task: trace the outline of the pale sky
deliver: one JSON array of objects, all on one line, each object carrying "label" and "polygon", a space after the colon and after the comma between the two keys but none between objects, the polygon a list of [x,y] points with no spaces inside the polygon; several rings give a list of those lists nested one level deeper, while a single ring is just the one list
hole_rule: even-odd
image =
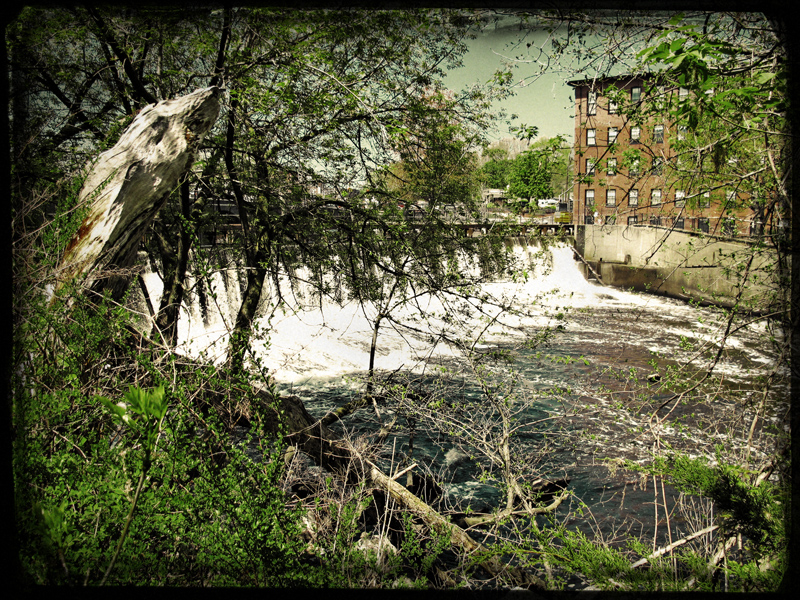
[{"label": "pale sky", "polygon": [[[540,43],[544,35],[521,32],[517,27],[509,26],[496,28],[492,27],[470,43],[470,51],[464,58],[465,67],[449,73],[445,82],[451,89],[458,89],[477,82],[484,83],[490,79],[495,71],[509,61],[515,65],[513,71],[516,94],[501,104],[509,116],[514,113],[520,116],[511,123],[515,125],[536,125],[539,129],[539,139],[563,134],[571,144],[574,130],[574,90],[564,83],[571,75],[564,73],[549,73],[533,81],[523,81],[538,70],[537,65],[531,65],[526,43]],[[497,132],[492,137],[496,139],[513,136],[504,122],[499,122]],[[522,59],[515,61],[516,56]]]}]

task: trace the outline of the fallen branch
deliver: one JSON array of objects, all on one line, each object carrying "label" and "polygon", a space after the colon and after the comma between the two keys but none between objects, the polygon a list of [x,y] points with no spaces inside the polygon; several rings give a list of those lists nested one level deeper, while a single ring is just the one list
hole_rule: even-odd
[{"label": "fallen branch", "polygon": [[[718,525],[713,525],[696,532],[669,545],[658,549],[646,557],[639,560],[631,565],[630,569],[635,569],[648,564],[650,560],[657,558],[686,543],[698,537],[712,532],[718,528]],[[625,584],[621,583],[610,577],[607,581],[616,588],[621,589],[626,588]],[[694,583],[694,579],[689,581],[684,589],[688,589]],[[712,559],[712,565],[716,565],[719,559],[719,558]],[[613,577],[616,577],[623,574],[621,572]],[[718,554],[722,556],[722,550]]]},{"label": "fallen branch", "polygon": [[[421,519],[427,527],[440,535],[448,536],[452,545],[461,549],[467,553],[474,554],[487,551],[482,545],[474,540],[462,529],[456,525],[449,522],[436,511],[414,495],[403,486],[384,474],[373,463],[366,463],[370,466],[369,476],[372,482],[386,492],[397,502],[406,509]],[[537,577],[520,569],[503,563],[494,555],[478,563],[491,577],[499,577],[506,576],[512,578],[517,585],[546,589],[543,581]]]},{"label": "fallen branch", "polygon": [[694,533],[665,547],[658,549],[645,558],[643,558],[631,565],[632,570],[646,564],[652,559],[657,558],[686,543],[698,537],[712,532],[718,528],[718,525],[713,525]]},{"label": "fallen branch", "polygon": [[396,481],[396,480],[404,474],[418,466],[418,463],[414,462],[416,463],[414,463],[408,467],[398,472],[391,477],[391,479]]},{"label": "fallen branch", "polygon": [[538,514],[542,514],[554,511],[570,493],[564,491],[549,505],[542,507],[537,507],[529,509],[521,510],[506,509],[497,513],[489,515],[479,514],[472,517],[465,517],[462,519],[467,527],[474,527],[500,521],[511,516],[532,516]]},{"label": "fallen branch", "polygon": [[[725,554],[737,541],[737,536],[732,536],[722,543],[720,545],[717,551],[709,562],[708,567],[709,572],[713,572],[716,568],[718,562],[722,559]],[[695,584],[696,580],[693,576],[687,583],[684,589],[690,589]]]},{"label": "fallen branch", "polygon": [[585,264],[592,274],[594,274],[597,280],[601,285],[606,286],[606,285],[602,280],[600,276],[591,266],[580,254],[577,250],[574,249],[574,254],[579,260]]}]

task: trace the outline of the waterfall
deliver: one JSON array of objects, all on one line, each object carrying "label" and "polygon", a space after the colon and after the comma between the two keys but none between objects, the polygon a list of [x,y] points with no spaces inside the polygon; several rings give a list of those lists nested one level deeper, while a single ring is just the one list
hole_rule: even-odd
[{"label": "waterfall", "polygon": [[[190,255],[190,268],[187,272],[184,297],[178,323],[178,351],[195,357],[203,353],[216,362],[224,361],[228,338],[241,302],[244,283],[240,277],[240,269],[234,257],[223,249],[219,256],[220,267],[211,272],[207,280],[197,277],[198,262],[194,251]],[[164,284],[160,274],[161,266],[151,264],[145,252],[140,254],[139,261],[143,266],[142,277],[152,306],[157,310],[161,300]],[[132,305],[138,313],[144,314],[140,307],[146,305],[139,289],[133,291]],[[153,322],[151,318],[142,323],[142,330],[149,332]]]},{"label": "waterfall", "polygon": [[[344,292],[335,293],[336,299],[316,297],[313,282],[317,277],[305,267],[299,267],[293,275],[293,287],[286,275],[280,277],[281,303],[275,282],[268,278],[257,314],[259,327],[264,335],[253,340],[254,349],[279,381],[293,382],[332,378],[368,369],[370,344],[377,307],[347,300]],[[507,247],[516,260],[517,268],[512,274],[483,284],[480,290],[525,309],[528,314],[525,318],[504,313],[503,320],[512,327],[525,328],[545,327],[552,324],[553,315],[565,309],[595,307],[598,303],[631,305],[643,302],[626,291],[602,287],[585,279],[569,245],[556,243],[542,247],[538,241],[520,237],[507,239]],[[244,291],[244,271],[230,253],[223,251],[219,256],[220,266],[200,285],[193,268],[187,275],[187,288],[178,325],[178,351],[194,357],[204,353],[207,359],[220,362],[225,359],[228,340]],[[477,313],[461,316],[458,311],[470,309],[464,300],[449,299],[444,305],[439,298],[427,296],[391,311],[399,322],[412,322],[429,335],[401,333],[386,324],[380,329],[376,368],[420,370],[430,358],[437,360],[455,356],[457,351],[443,343],[431,344],[441,330],[456,329],[447,320],[457,320],[464,331],[477,331],[481,322]],[[148,264],[143,275],[153,306],[158,306],[164,285],[155,269]],[[496,327],[487,329],[483,343],[493,343],[505,336],[514,336],[513,331]],[[462,260],[462,269],[475,275],[481,267]],[[498,309],[486,308],[486,314],[497,317]],[[336,284],[334,273],[326,283]]]},{"label": "waterfall", "polygon": [[[310,378],[330,378],[367,369],[373,324],[378,308],[348,300],[340,290],[336,299],[316,297],[312,283],[316,276],[301,266],[294,275],[294,287],[290,287],[288,277],[283,276],[280,281],[283,302],[279,304],[275,282],[268,279],[258,312],[260,327],[266,335],[253,341],[254,348],[278,379],[290,382],[306,381]],[[522,238],[508,238],[507,245],[519,266],[514,275],[482,285],[482,290],[525,307],[541,306],[542,321],[523,323],[518,319],[505,317],[512,325],[542,326],[548,320],[544,314],[569,302],[589,305],[596,302],[598,286],[585,280],[573,258],[571,246],[554,244],[543,250],[539,244]],[[244,289],[242,271],[232,256],[223,252],[220,256],[221,268],[212,272],[208,280],[199,282],[193,268],[187,276],[187,290],[179,319],[178,350],[195,357],[205,352],[206,357],[217,362],[224,360],[229,333],[235,320]],[[444,305],[435,297],[422,297],[417,304],[400,307],[392,313],[400,321],[414,321],[420,327],[430,329],[430,336],[402,334],[387,326],[380,331],[376,366],[381,369],[420,369],[429,357],[444,358],[453,355],[454,350],[441,343],[432,348],[430,341],[440,329],[447,329],[446,318],[456,305]],[[148,265],[143,277],[153,304],[157,308],[164,285],[155,269]],[[462,268],[474,274],[481,267],[463,260]],[[467,330],[478,326],[467,318],[460,323]],[[333,275],[330,283],[335,284],[337,276]]]}]

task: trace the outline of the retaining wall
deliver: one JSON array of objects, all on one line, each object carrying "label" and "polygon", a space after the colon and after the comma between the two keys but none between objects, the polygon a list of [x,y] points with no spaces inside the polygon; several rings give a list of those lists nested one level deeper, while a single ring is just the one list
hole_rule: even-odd
[{"label": "retaining wall", "polygon": [[[756,301],[765,308],[776,301],[778,274],[777,252],[771,247],[758,249],[751,243],[712,236],[648,226],[609,225],[603,226],[583,225],[576,229],[576,249],[597,272],[605,284],[725,306],[732,305],[740,291],[741,276],[752,254],[753,259],[749,267],[748,282],[742,292],[742,298]],[[584,273],[590,272],[584,265]]]}]

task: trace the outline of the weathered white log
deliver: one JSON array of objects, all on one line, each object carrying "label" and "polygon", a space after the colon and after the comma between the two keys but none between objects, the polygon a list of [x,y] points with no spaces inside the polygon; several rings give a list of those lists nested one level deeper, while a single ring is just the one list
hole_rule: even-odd
[{"label": "weathered white log", "polygon": [[90,202],[89,211],[77,233],[69,243],[56,274],[58,286],[76,278],[84,278],[84,286],[98,291],[110,287],[113,296],[120,298],[128,282],[128,277],[108,277],[114,272],[131,266],[135,261],[137,247],[147,227],[195,160],[195,153],[201,141],[218,117],[220,88],[212,87],[199,90],[182,97],[149,105],[140,111],[114,147],[101,154],[92,164],[79,196],[79,202]]},{"label": "weathered white log", "polygon": [[[420,518],[429,529],[441,535],[449,537],[451,544],[470,554],[485,552],[485,548],[478,542],[474,540],[462,529],[456,525],[449,522],[436,511],[414,495],[400,484],[380,471],[374,464],[367,462],[370,468],[369,475],[372,482],[387,493],[406,510]],[[479,565],[493,577],[501,577],[505,574],[519,585],[543,589],[545,585],[541,579],[516,567],[505,564],[496,556],[487,556]]]},{"label": "weathered white log", "polygon": [[659,557],[670,552],[674,549],[698,537],[712,532],[718,528],[718,525],[712,525],[683,538],[665,547],[660,548],[652,553],[648,556],[639,560],[631,565],[631,570],[645,565],[649,563],[649,561]]}]

